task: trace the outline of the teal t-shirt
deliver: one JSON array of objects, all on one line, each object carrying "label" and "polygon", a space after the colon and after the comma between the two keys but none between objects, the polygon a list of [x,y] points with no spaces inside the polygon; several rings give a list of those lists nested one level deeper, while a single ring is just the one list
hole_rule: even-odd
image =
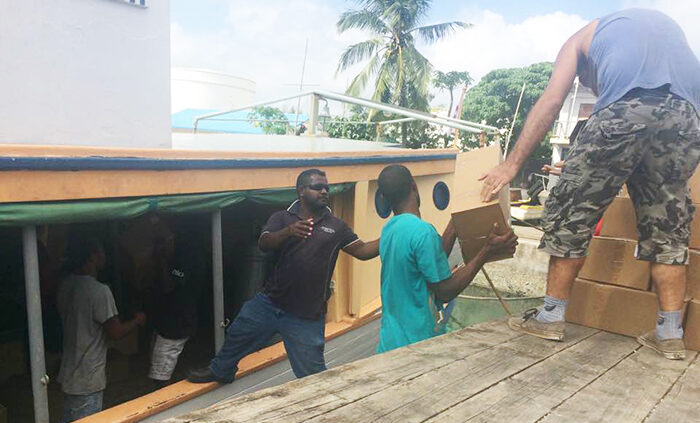
[{"label": "teal t-shirt", "polygon": [[436,283],[449,278],[451,274],[447,258],[443,249],[441,237],[432,225],[409,213],[405,213],[394,217],[383,227],[380,240],[382,315],[378,352],[384,352],[420,341],[442,333],[440,330],[436,331],[435,308],[432,304],[428,287],[428,283]]}]

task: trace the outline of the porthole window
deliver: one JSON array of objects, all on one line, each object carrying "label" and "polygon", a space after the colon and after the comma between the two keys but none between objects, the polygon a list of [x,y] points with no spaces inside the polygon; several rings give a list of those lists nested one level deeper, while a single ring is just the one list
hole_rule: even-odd
[{"label": "porthole window", "polygon": [[375,201],[375,208],[377,213],[382,219],[386,219],[391,213],[391,208],[389,202],[383,197],[378,190],[375,194],[374,203]]},{"label": "porthole window", "polygon": [[440,181],[435,184],[433,191],[433,201],[437,209],[441,210],[445,210],[448,206],[450,201],[450,194],[448,186],[444,182]]}]

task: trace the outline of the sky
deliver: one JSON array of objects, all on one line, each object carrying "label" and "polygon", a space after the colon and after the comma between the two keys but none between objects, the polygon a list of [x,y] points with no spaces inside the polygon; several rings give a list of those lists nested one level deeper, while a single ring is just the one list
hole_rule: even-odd
[{"label": "sky", "polygon": [[[171,65],[215,70],[251,79],[256,82],[256,102],[298,93],[304,58],[305,45],[308,39],[308,51],[304,75],[305,89],[321,89],[343,92],[361,66],[337,74],[338,58],[347,46],[369,38],[368,34],[354,30],[339,34],[335,25],[340,14],[345,10],[355,8],[355,1],[342,0],[171,0]],[[472,28],[460,30],[443,41],[430,45],[418,44],[419,49],[438,71],[468,71],[475,81],[493,69],[524,66],[544,61],[553,61],[561,45],[577,30],[593,19],[626,7],[645,7],[661,10],[676,20],[684,30],[693,51],[700,57],[700,2],[695,0],[496,0],[436,0],[423,24],[431,24],[449,21],[460,21],[473,24]],[[432,106],[444,105],[449,101],[446,93],[436,91]]]}]

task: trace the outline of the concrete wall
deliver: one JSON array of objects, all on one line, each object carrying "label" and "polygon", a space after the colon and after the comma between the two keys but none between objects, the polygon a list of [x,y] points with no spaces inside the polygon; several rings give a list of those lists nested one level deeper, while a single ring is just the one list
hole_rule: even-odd
[{"label": "concrete wall", "polygon": [[227,110],[254,103],[256,83],[251,80],[210,70],[183,68],[171,68],[171,91],[172,95],[171,110],[174,113],[188,108],[199,109]]},{"label": "concrete wall", "polygon": [[0,18],[0,53],[2,60],[0,67],[0,117],[0,143],[59,144],[137,147],[170,147],[170,65],[169,6],[166,0],[149,0],[145,8],[114,0],[47,0],[4,1]]}]

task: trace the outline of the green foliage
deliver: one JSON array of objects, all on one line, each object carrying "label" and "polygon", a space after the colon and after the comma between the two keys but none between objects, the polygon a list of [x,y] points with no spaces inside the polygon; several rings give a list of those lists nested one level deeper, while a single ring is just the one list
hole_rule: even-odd
[{"label": "green foliage", "polygon": [[248,115],[249,121],[256,127],[261,127],[265,134],[275,134],[282,135],[286,134],[289,126],[289,122],[286,115],[278,108],[265,106],[254,108]]},{"label": "green foliage", "polygon": [[[500,69],[492,71],[483,77],[480,82],[466,93],[462,114],[462,118],[470,121],[479,122],[485,121],[486,124],[509,130],[523,83],[527,83],[514,129],[509,149],[513,147],[518,137],[529,112],[546,87],[554,65],[548,61],[522,68]],[[551,147],[544,139],[533,157],[548,157],[551,153]],[[466,144],[465,149],[479,144],[472,134],[463,134],[463,139]],[[506,137],[502,138],[502,147]]]},{"label": "green foliage", "polygon": [[[349,46],[340,57],[337,71],[341,72],[361,62],[367,62],[364,69],[353,80],[346,93],[357,96],[373,81],[374,86],[372,100],[428,111],[428,92],[433,65],[415,48],[415,36],[428,44],[436,42],[458,29],[468,27],[465,23],[457,21],[425,26],[421,26],[422,20],[427,16],[432,0],[357,0],[357,10],[348,10],[341,15],[337,23],[338,32],[342,33],[351,29],[358,29],[369,32],[372,38],[368,40]],[[412,124],[409,126],[420,127]]]},{"label": "green foliage", "polygon": [[[332,117],[333,122],[326,125],[325,129],[330,138],[341,138],[359,140],[368,140],[373,141],[376,137],[376,125],[367,123],[369,120],[368,112],[360,108],[354,108],[350,117]],[[380,116],[375,114],[375,117]]]},{"label": "green foliage", "polygon": [[448,116],[452,116],[452,108],[454,101],[453,97],[454,89],[462,85],[468,87],[473,81],[468,72],[464,71],[465,72],[451,71],[446,73],[439,71],[435,71],[433,79],[433,85],[439,89],[448,91],[450,95],[450,103],[448,109]]}]

